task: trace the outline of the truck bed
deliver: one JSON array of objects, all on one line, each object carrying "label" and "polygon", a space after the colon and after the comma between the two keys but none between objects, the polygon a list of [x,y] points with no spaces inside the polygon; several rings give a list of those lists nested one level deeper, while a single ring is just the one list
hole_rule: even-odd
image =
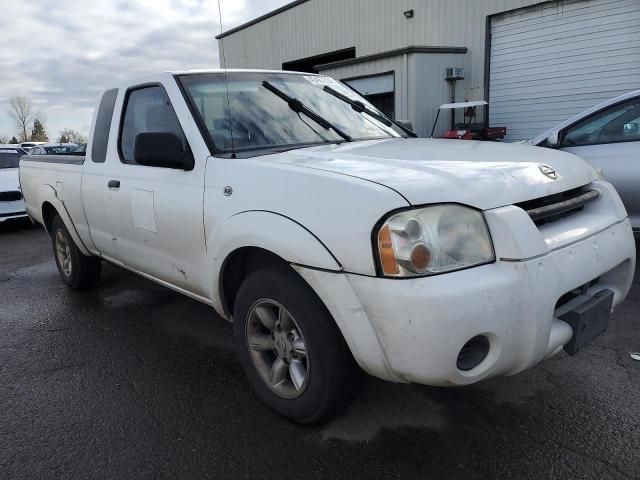
[{"label": "truck bed", "polygon": [[83,212],[81,193],[82,173],[85,156],[73,155],[23,155],[20,160],[19,176],[21,188],[25,199],[26,209],[31,218],[44,225],[42,207],[46,200],[62,202],[59,206],[67,211],[74,224],[79,230],[84,231],[86,223]]}]

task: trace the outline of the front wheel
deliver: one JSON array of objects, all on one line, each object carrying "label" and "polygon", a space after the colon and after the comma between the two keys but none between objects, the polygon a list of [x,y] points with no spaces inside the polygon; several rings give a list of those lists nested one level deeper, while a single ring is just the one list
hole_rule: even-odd
[{"label": "front wheel", "polygon": [[51,237],[54,256],[59,273],[64,283],[74,290],[86,290],[92,288],[98,283],[101,271],[101,259],[97,257],[92,257],[83,255],[76,245],[60,216],[56,216],[53,221],[51,227]]},{"label": "front wheel", "polygon": [[236,345],[244,371],[254,391],[263,402],[284,416],[301,423],[314,423],[329,420],[349,405],[357,393],[362,374],[351,354],[345,341],[326,308],[307,284],[286,266],[257,271],[249,275],[242,284],[236,297],[234,312],[234,335]]}]

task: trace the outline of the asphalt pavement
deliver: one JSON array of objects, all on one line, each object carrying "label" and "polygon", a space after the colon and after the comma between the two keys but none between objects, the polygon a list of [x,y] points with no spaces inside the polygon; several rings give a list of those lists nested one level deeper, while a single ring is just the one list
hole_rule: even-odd
[{"label": "asphalt pavement", "polygon": [[492,379],[470,387],[448,389],[392,384],[369,378],[355,404],[342,416],[326,426],[300,427],[271,412],[253,396],[234,357],[231,326],[206,306],[116,268],[105,266],[99,289],[84,293],[71,292],[58,278],[47,233],[24,222],[0,226],[0,479],[47,478],[88,478],[345,479],[401,478],[432,479],[564,478],[613,479],[640,478],[640,362],[630,359],[629,352],[640,351],[640,278],[638,272],[629,299],[615,311],[609,331],[572,359],[564,353],[514,377]]}]

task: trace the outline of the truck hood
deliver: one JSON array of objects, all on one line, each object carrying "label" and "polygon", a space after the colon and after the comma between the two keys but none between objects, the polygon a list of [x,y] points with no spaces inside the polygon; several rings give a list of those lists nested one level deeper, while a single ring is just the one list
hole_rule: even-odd
[{"label": "truck hood", "polygon": [[0,171],[0,192],[9,191],[14,191],[19,190],[19,180],[18,176],[19,168],[2,168]]},{"label": "truck hood", "polygon": [[[268,157],[270,161],[351,176],[384,185],[398,192],[412,205],[444,202],[461,203],[485,210],[549,195],[586,185],[599,177],[595,169],[576,156],[558,151],[519,144],[505,144],[490,142],[432,139],[387,139],[372,141],[325,145],[295,150]],[[542,171],[540,165],[551,166],[557,172],[557,179],[548,178]]]}]

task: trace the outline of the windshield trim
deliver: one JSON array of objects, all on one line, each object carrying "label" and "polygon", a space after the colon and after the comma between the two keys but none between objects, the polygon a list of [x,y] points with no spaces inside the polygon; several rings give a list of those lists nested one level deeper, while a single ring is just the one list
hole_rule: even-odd
[{"label": "windshield trim", "polygon": [[188,93],[182,81],[182,78],[190,75],[203,75],[206,73],[194,73],[192,74],[180,74],[182,75],[174,74],[172,75],[180,91],[183,98],[186,103],[192,118],[196,124],[202,138],[209,151],[210,155],[218,156],[224,152],[216,147],[207,129],[203,119],[192,97]]},{"label": "windshield trim", "polygon": [[234,157],[231,152],[222,152],[213,156],[217,158],[249,158],[287,152],[289,151],[331,145],[340,145],[361,142],[396,140],[403,140],[410,137],[390,137],[386,138],[376,137],[364,137],[353,139],[351,143],[341,139],[333,141],[317,142],[310,142],[294,144],[287,144],[257,147],[251,147],[245,150],[236,150]]},{"label": "windshield trim", "polygon": [[333,141],[307,142],[292,144],[285,144],[254,147],[246,147],[243,149],[238,149],[234,152],[221,152],[214,156],[222,158],[249,158],[255,156],[261,156],[285,152],[293,150],[308,148],[326,145],[340,145],[348,142],[342,139]]},{"label": "windshield trim", "polygon": [[[218,72],[196,72],[194,73],[188,73],[172,74],[195,123],[209,151],[210,155],[221,158],[235,158],[239,155],[243,158],[248,158],[254,156],[259,156],[293,150],[300,148],[305,148],[322,145],[347,143],[347,140],[342,138],[317,142],[307,142],[291,144],[273,145],[254,147],[227,149],[227,150],[217,147],[205,124],[201,114],[195,102],[185,86],[182,79],[187,77],[209,75],[215,74]],[[405,139],[411,137],[408,135],[402,135],[395,137],[388,135],[379,135],[381,136],[369,137],[351,138],[351,142],[396,139]],[[279,72],[269,72],[287,75],[303,76],[307,74],[300,72]],[[402,132],[406,134],[405,129],[399,126],[392,120],[393,124],[400,128]],[[256,155],[246,155],[254,152]]]}]

